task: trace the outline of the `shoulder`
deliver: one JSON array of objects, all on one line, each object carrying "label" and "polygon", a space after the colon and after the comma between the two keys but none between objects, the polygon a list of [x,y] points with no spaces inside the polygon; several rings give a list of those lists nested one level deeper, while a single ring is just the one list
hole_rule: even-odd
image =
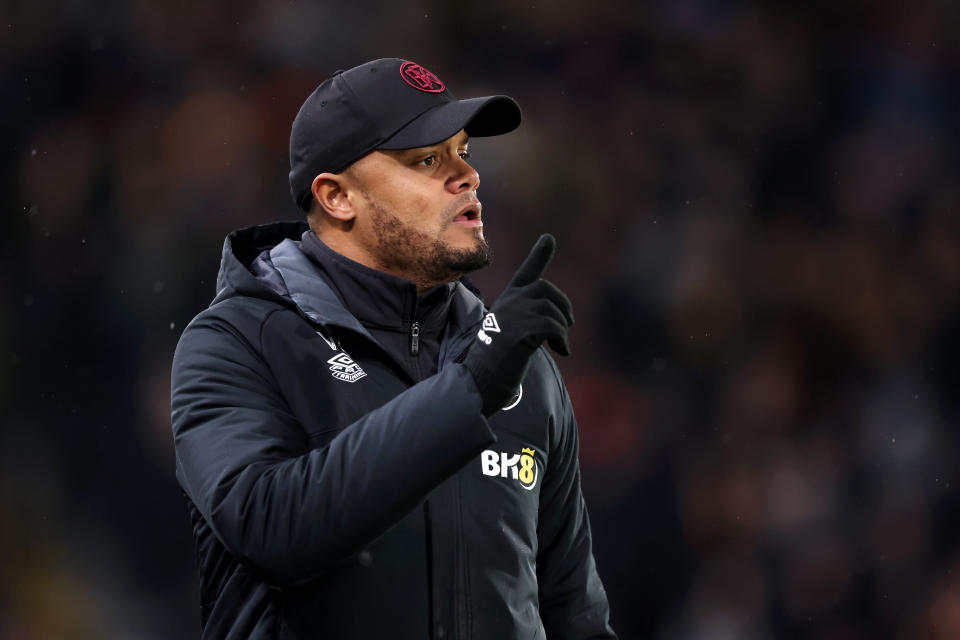
[{"label": "shoulder", "polygon": [[259,325],[266,321],[271,315],[279,311],[290,310],[287,306],[279,302],[250,296],[238,295],[215,303],[195,316],[189,325],[213,321],[222,321],[238,326],[253,324]]},{"label": "shoulder", "polygon": [[206,340],[241,340],[258,350],[263,329],[272,317],[291,310],[280,302],[239,295],[215,303],[195,316],[183,331],[178,344],[178,350],[200,334],[204,335]]}]

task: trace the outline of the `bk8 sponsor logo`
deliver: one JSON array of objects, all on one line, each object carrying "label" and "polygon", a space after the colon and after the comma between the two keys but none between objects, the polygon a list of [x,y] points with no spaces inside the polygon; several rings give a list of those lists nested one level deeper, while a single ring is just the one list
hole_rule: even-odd
[{"label": "bk8 sponsor logo", "polygon": [[485,450],[481,455],[482,471],[483,475],[494,477],[511,478],[518,481],[525,490],[532,490],[537,483],[539,472],[539,465],[535,458],[535,450],[530,448],[522,448],[520,454],[511,454],[489,450]]}]

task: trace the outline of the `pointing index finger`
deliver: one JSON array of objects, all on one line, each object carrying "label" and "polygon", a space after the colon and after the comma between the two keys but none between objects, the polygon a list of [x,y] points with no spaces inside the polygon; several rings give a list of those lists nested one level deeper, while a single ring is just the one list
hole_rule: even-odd
[{"label": "pointing index finger", "polygon": [[524,261],[517,270],[511,281],[511,287],[521,287],[536,281],[543,273],[555,254],[556,248],[556,239],[550,234],[543,234],[537,241]]}]

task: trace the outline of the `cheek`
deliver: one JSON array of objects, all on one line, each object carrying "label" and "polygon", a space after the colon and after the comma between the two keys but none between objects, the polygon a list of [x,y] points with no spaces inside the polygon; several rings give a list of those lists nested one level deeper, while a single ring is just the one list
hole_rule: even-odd
[{"label": "cheek", "polygon": [[395,215],[400,218],[408,225],[424,233],[437,232],[444,228],[442,211],[435,198],[430,198],[423,194],[408,193],[406,197],[396,204]]},{"label": "cheek", "polygon": [[441,232],[446,228],[442,203],[442,195],[436,195],[436,186],[427,180],[425,185],[416,180],[391,180],[382,182],[376,190],[368,193],[373,202],[391,217],[395,218],[410,228],[431,235]]}]

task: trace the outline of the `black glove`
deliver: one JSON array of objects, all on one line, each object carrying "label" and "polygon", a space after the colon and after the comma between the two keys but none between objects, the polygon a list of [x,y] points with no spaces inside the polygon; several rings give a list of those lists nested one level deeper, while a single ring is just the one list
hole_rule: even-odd
[{"label": "black glove", "polygon": [[552,235],[544,234],[539,239],[508,285],[486,315],[476,339],[467,352],[463,362],[474,378],[483,398],[482,414],[488,417],[504,406],[516,391],[527,370],[531,356],[545,340],[554,351],[563,355],[570,355],[566,332],[573,323],[572,307],[568,298],[556,286],[540,277],[555,253],[556,241]]}]

